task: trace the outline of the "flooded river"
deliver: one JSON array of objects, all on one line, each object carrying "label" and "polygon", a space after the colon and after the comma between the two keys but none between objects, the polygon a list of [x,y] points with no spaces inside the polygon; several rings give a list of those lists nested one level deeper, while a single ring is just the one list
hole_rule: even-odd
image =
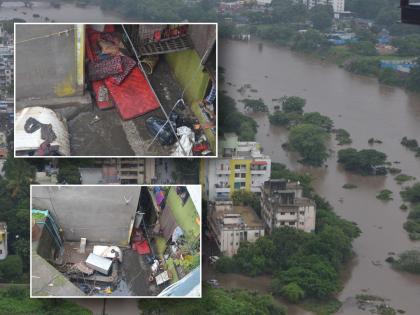
[{"label": "flooded river", "polygon": [[63,3],[60,8],[53,8],[49,2],[38,2],[34,1],[32,8],[25,8],[23,2],[10,2],[4,1],[0,8],[0,20],[6,20],[14,18],[18,18],[23,19],[27,22],[47,22],[46,17],[49,20],[53,20],[56,22],[118,22],[123,20],[123,18],[115,14],[101,10],[98,6],[89,5],[85,7],[78,7],[71,3]]},{"label": "flooded river", "polygon": [[[404,173],[420,178],[420,159],[399,144],[403,136],[420,139],[420,94],[410,93],[402,89],[380,85],[375,79],[353,75],[336,66],[260,41],[243,42],[231,41],[223,41],[220,46],[220,65],[225,68],[226,86],[227,93],[237,100],[249,97],[263,99],[273,111],[273,99],[286,95],[296,95],[307,99],[306,111],[317,111],[332,118],[337,128],[343,128],[350,132],[353,142],[352,146],[358,149],[369,148],[368,139],[372,137],[382,140],[384,144],[377,144],[372,147],[387,154],[390,162],[401,162],[394,167],[401,168]],[[363,234],[353,243],[356,257],[343,276],[343,290],[338,297],[345,304],[338,314],[349,315],[367,314],[357,308],[353,299],[355,295],[364,291],[390,299],[390,303],[394,308],[405,310],[407,315],[419,315],[420,301],[420,276],[397,272],[391,269],[384,261],[391,251],[398,253],[408,249],[420,248],[420,242],[411,242],[402,226],[405,221],[407,213],[398,209],[402,203],[399,194],[402,187],[395,182],[393,176],[367,177],[353,175],[342,170],[336,163],[336,153],[340,148],[334,140],[330,140],[331,156],[327,162],[328,167],[315,169],[304,167],[297,162],[296,155],[285,152],[280,146],[287,140],[287,133],[285,129],[270,126],[266,115],[254,115],[259,125],[257,140],[271,157],[273,161],[285,164],[292,169],[311,173],[314,178],[314,185],[317,192],[329,200],[339,215],[358,224]],[[394,200],[386,203],[376,199],[376,193],[385,188],[394,191]],[[248,91],[242,94],[237,91],[243,84],[250,84],[255,92]],[[356,184],[358,189],[346,190],[341,187],[346,183]],[[240,110],[242,105],[238,103]]]}]

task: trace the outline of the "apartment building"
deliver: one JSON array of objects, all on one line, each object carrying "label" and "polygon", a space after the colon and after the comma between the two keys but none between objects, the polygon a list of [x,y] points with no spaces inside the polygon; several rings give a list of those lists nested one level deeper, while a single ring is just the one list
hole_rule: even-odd
[{"label": "apartment building", "polygon": [[236,254],[239,248],[241,242],[246,241],[251,242],[255,242],[259,237],[264,236],[264,224],[251,207],[243,206],[234,206],[232,201],[228,199],[219,199],[214,202],[209,203],[208,214],[208,221],[211,235],[215,240],[221,253],[230,257]]},{"label": "apartment building", "polygon": [[0,260],[2,260],[6,259],[8,254],[7,235],[7,226],[5,222],[0,222]]},{"label": "apartment building", "polygon": [[224,139],[219,141],[219,159],[207,159],[201,162],[200,179],[204,192],[203,196],[208,200],[213,201],[217,198],[229,198],[233,192],[240,189],[253,192],[259,194],[261,185],[270,178],[271,170],[271,160],[269,156],[263,154],[259,144],[256,142],[249,142],[239,141],[237,135],[233,134],[225,134]]},{"label": "apartment building", "polygon": [[270,180],[265,182],[261,189],[261,210],[262,216],[267,232],[271,233],[274,228],[280,228],[286,226],[299,229],[307,232],[311,232],[315,230],[316,209],[315,202],[308,198],[302,197],[302,187],[299,182],[289,182],[285,180]]},{"label": "apartment building", "polygon": [[308,10],[317,5],[331,5],[333,8],[335,15],[336,19],[339,15],[339,13],[341,13],[345,12],[345,0],[298,0],[296,1],[300,1],[307,6]]},{"label": "apartment building", "polygon": [[14,78],[14,63],[13,59],[14,53],[13,46],[0,46],[0,88],[2,89],[6,88],[12,84],[13,84]]},{"label": "apartment building", "polygon": [[155,159],[129,158],[123,158],[121,159],[113,158],[107,159],[99,159],[95,161],[95,167],[79,168],[83,184],[150,184],[154,182],[155,178]]}]

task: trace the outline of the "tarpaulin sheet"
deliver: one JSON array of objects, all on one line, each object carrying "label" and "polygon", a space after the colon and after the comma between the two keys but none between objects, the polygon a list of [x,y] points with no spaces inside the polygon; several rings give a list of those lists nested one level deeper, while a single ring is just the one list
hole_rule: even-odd
[{"label": "tarpaulin sheet", "polygon": [[141,255],[150,254],[151,252],[150,248],[148,244],[147,240],[142,240],[144,241],[139,241],[135,243],[136,247],[136,251]]},{"label": "tarpaulin sheet", "polygon": [[[111,76],[103,80],[119,112],[119,113],[123,120],[129,120],[137,117],[159,108],[159,103],[145,76],[138,67],[135,67],[123,81],[119,86]],[[90,41],[91,52],[93,53],[93,58],[96,59],[94,46],[95,47],[97,42],[100,38],[101,33],[87,27],[88,40]],[[106,27],[105,30],[109,30]]]},{"label": "tarpaulin sheet", "polygon": [[163,191],[159,191],[156,195],[156,201],[159,206],[160,206],[165,197],[164,193]]}]

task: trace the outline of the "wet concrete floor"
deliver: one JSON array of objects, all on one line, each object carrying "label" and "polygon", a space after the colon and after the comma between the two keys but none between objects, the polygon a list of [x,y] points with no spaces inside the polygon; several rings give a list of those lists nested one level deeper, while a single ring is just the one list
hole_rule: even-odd
[{"label": "wet concrete floor", "polygon": [[[92,105],[87,108],[80,109],[74,108],[66,108],[58,110],[61,113],[68,119],[68,126],[70,135],[71,153],[72,156],[169,156],[174,148],[173,146],[161,146],[157,140],[148,148],[153,138],[146,127],[145,122],[150,116],[155,116],[163,119],[165,117],[163,112],[160,108],[144,115],[128,121],[123,121],[120,117],[117,109],[99,110],[96,106]],[[168,114],[182,93],[182,89],[175,80],[172,75],[170,68],[162,56],[153,73],[149,78],[154,89],[163,107],[164,107]],[[177,111],[188,117],[193,116],[188,107],[183,110],[177,109]]]}]

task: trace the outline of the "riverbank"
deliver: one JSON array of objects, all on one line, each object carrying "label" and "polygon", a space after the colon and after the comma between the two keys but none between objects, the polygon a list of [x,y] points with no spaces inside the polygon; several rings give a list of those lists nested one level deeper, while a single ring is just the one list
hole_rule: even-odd
[{"label": "riverbank", "polygon": [[[272,44],[286,48],[309,57],[318,59],[324,62],[334,64],[352,73],[369,77],[373,77],[377,79],[379,83],[390,86],[406,88],[409,91],[420,93],[420,86],[418,82],[420,75],[416,75],[416,80],[411,73],[404,73],[381,67],[381,61],[390,61],[420,58],[420,56],[401,56],[393,54],[387,55],[381,55],[376,53],[374,44],[369,42],[372,46],[373,51],[366,49],[371,54],[367,55],[353,52],[349,45],[340,45],[336,46],[330,43],[326,38],[324,34],[312,29],[299,32],[290,27],[275,24],[271,25],[267,25],[245,26],[236,31],[250,33],[258,40],[270,41]],[[364,51],[362,48],[358,50]]]}]

